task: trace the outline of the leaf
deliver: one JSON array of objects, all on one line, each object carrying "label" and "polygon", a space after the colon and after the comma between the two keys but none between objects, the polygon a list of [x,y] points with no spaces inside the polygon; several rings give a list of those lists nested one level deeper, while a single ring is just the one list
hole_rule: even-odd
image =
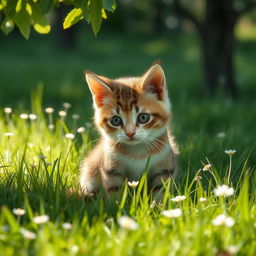
[{"label": "leaf", "polygon": [[243,183],[241,188],[240,191],[238,199],[237,208],[237,212],[240,212],[240,216],[241,220],[246,222],[249,221],[250,216],[249,205],[249,179],[248,175],[245,175]]},{"label": "leaf", "polygon": [[93,29],[94,35],[98,35],[97,34],[100,28],[102,20],[102,14],[101,12],[102,8],[102,4],[101,0],[91,0],[89,4],[89,19],[91,23]]},{"label": "leaf", "polygon": [[33,26],[35,31],[41,34],[46,34],[50,32],[51,28],[49,21],[46,15],[42,15],[41,9],[39,4],[33,3],[32,6],[32,12]]},{"label": "leaf", "polygon": [[1,26],[2,31],[7,35],[13,30],[15,26],[13,20],[9,18],[6,17],[2,23]]},{"label": "leaf", "polygon": [[30,30],[30,17],[28,11],[26,9],[22,9],[20,12],[16,13],[15,18],[15,22],[19,29],[22,35],[27,39],[29,38]]},{"label": "leaf", "polygon": [[41,0],[40,3],[40,8],[41,12],[43,15],[49,13],[51,9],[52,9],[54,4],[54,0]]},{"label": "leaf", "polygon": [[102,18],[107,19],[107,15],[104,9],[102,9]]},{"label": "leaf", "polygon": [[102,0],[103,8],[109,11],[113,12],[116,8],[116,1],[114,0]]},{"label": "leaf", "polygon": [[41,34],[46,34],[50,32],[51,28],[51,27],[48,20],[46,16],[39,16],[37,20],[35,22],[34,26],[33,26],[35,30],[36,31]]},{"label": "leaf", "polygon": [[25,0],[18,0],[17,2],[16,9],[16,13],[20,12],[21,10],[25,8],[26,4]]},{"label": "leaf", "polygon": [[16,13],[16,7],[17,1],[13,0],[10,0],[5,3],[5,7],[4,11],[7,17],[11,18],[15,18],[14,17]]},{"label": "leaf", "polygon": [[68,15],[66,17],[63,24],[63,28],[66,29],[70,27],[75,24],[83,18],[83,13],[81,8],[74,8],[74,9],[70,11]]}]

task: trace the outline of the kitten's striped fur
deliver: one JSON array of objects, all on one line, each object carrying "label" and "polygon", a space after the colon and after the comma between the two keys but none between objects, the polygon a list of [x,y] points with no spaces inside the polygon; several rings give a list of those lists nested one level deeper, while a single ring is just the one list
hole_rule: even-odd
[{"label": "kitten's striped fur", "polygon": [[[95,113],[95,124],[101,134],[100,141],[84,160],[81,167],[80,185],[84,195],[96,194],[101,185],[107,194],[117,191],[121,186],[126,178],[131,181],[140,179],[145,169],[148,158],[150,157],[150,166],[148,174],[148,179],[150,187],[155,191],[159,190],[162,186],[162,182],[175,176],[177,172],[177,164],[176,162],[177,148],[170,133],[168,128],[170,119],[170,106],[164,72],[159,64],[155,64],[141,77],[122,78],[113,80],[89,72],[85,72],[87,82],[93,97]],[[112,120],[115,115],[114,121]]]}]

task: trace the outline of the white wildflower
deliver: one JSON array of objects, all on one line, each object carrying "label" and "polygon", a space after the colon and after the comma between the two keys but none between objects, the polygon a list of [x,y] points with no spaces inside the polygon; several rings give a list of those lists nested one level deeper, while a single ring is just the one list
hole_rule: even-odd
[{"label": "white wildflower", "polygon": [[54,109],[51,107],[47,107],[46,109],[45,107],[45,112],[48,114],[50,114],[54,112]]},{"label": "white wildflower", "polygon": [[79,114],[73,114],[72,117],[72,119],[77,120],[81,117],[80,116]]},{"label": "white wildflower", "polygon": [[239,250],[239,246],[234,245],[230,245],[225,249],[229,252],[227,253],[230,253],[230,255],[236,255],[237,254]]},{"label": "white wildflower", "polygon": [[236,153],[236,150],[232,149],[228,149],[230,150],[225,150],[225,153],[230,156],[231,156]]},{"label": "white wildflower", "polygon": [[47,215],[39,215],[41,216],[37,216],[33,218],[33,222],[37,224],[44,224],[48,222],[49,220],[49,216]]},{"label": "white wildflower", "polygon": [[27,120],[29,117],[30,116],[26,113],[22,113],[21,115],[20,113],[20,118],[24,120]]},{"label": "white wildflower", "polygon": [[21,227],[20,232],[25,239],[34,240],[35,239],[37,235],[33,232],[30,231],[23,228],[22,229]]},{"label": "white wildflower", "polygon": [[48,125],[49,130],[53,130],[55,127],[55,125],[51,124]]},{"label": "white wildflower", "polygon": [[216,226],[223,226],[232,227],[235,223],[234,219],[231,217],[225,215],[225,214],[221,214],[219,215],[214,219],[212,221],[213,225]]},{"label": "white wildflower", "polygon": [[85,125],[88,129],[89,128],[92,126],[92,123],[90,122],[86,122]]},{"label": "white wildflower", "polygon": [[162,215],[169,218],[177,218],[181,216],[182,214],[182,210],[179,208],[175,208],[177,209],[171,209],[162,211],[161,214]]},{"label": "white wildflower", "polygon": [[73,254],[76,254],[79,250],[79,246],[77,245],[72,245],[70,249]]},{"label": "white wildflower", "polygon": [[118,218],[118,223],[120,226],[121,227],[124,229],[129,230],[137,230],[138,228],[138,224],[131,218],[127,216],[122,216]]},{"label": "white wildflower", "polygon": [[200,182],[202,180],[202,176],[198,175],[194,178],[194,181]]},{"label": "white wildflower", "polygon": [[65,133],[65,138],[73,140],[75,137],[75,135],[71,133],[67,133],[66,135]]},{"label": "white wildflower", "polygon": [[62,117],[66,117],[67,113],[65,110],[62,110],[58,112],[59,116]]},{"label": "white wildflower", "polygon": [[71,230],[72,229],[72,225],[73,224],[66,222],[62,224],[62,228],[66,230]]},{"label": "white wildflower", "polygon": [[45,149],[46,153],[47,152],[51,150],[51,147],[48,145]]},{"label": "white wildflower", "polygon": [[70,108],[71,108],[72,105],[70,103],[66,102],[65,101],[62,105],[66,110]]},{"label": "white wildflower", "polygon": [[7,114],[13,113],[12,112],[12,108],[8,107],[5,107],[4,109],[4,113]]},{"label": "white wildflower", "polygon": [[37,115],[35,114],[29,114],[29,119],[32,120],[36,120],[37,119]]},{"label": "white wildflower", "polygon": [[31,148],[35,147],[34,146],[34,144],[32,143],[28,143],[28,146]]},{"label": "white wildflower", "polygon": [[84,128],[86,127],[79,127],[77,130],[78,133],[84,133],[86,129]]},{"label": "white wildflower", "polygon": [[133,182],[128,181],[128,185],[133,188],[136,188],[138,186],[139,182],[140,181],[131,181]]},{"label": "white wildflower", "polygon": [[204,197],[200,197],[199,200],[201,203],[205,203],[207,200],[208,199]]},{"label": "white wildflower", "polygon": [[211,168],[211,164],[208,164],[203,167],[203,171],[207,171]]},{"label": "white wildflower", "polygon": [[216,196],[220,196],[227,197],[232,196],[234,193],[234,189],[231,187],[226,186],[228,185],[218,185],[220,186],[216,186],[218,187],[214,189],[214,193]]},{"label": "white wildflower", "polygon": [[171,199],[171,201],[176,202],[180,202],[186,199],[186,196],[184,195],[180,195],[176,196],[176,197]]},{"label": "white wildflower", "polygon": [[15,133],[8,132],[3,134],[5,135],[4,136],[8,137],[9,138],[15,135],[13,134]]},{"label": "white wildflower", "polygon": [[21,216],[25,214],[26,212],[24,209],[20,208],[15,208],[14,207],[13,212],[16,216]]}]

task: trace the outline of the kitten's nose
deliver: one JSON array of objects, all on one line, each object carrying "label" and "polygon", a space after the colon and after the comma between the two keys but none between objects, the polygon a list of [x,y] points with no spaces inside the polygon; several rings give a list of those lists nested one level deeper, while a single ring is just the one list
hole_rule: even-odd
[{"label": "kitten's nose", "polygon": [[132,138],[135,134],[135,131],[126,131],[125,133],[128,137]]}]

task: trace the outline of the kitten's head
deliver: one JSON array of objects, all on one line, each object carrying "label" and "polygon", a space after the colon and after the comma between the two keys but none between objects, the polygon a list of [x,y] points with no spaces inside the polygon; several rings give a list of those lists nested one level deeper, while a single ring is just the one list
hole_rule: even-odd
[{"label": "kitten's head", "polygon": [[102,135],[113,140],[128,144],[139,144],[158,137],[165,131],[169,121],[170,115],[170,105],[164,72],[159,64],[155,64],[141,77],[122,78],[113,80],[100,76],[94,74],[90,72],[85,72],[87,82],[93,97],[95,112],[95,122]]}]

